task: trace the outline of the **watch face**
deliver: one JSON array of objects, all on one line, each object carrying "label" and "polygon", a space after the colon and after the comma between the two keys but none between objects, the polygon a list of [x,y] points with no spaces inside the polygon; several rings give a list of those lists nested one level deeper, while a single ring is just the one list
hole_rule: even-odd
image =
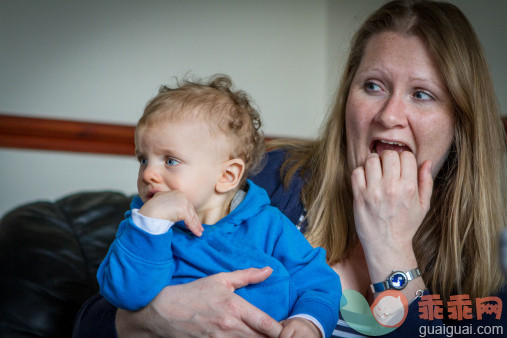
[{"label": "watch face", "polygon": [[406,286],[407,282],[407,278],[406,274],[400,271],[395,271],[389,278],[389,282],[390,286],[394,289],[399,290],[403,289]]}]

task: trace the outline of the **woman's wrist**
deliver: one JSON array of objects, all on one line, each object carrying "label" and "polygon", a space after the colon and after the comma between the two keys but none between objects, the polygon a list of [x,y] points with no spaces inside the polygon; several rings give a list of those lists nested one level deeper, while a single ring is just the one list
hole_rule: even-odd
[{"label": "woman's wrist", "polygon": [[418,267],[417,261],[411,245],[407,247],[390,248],[390,246],[380,247],[376,250],[370,250],[373,248],[364,248],[365,256],[370,276],[371,282],[375,283],[383,281],[394,271],[409,271]]},{"label": "woman's wrist", "polygon": [[130,312],[122,309],[117,309],[115,319],[115,327],[118,338],[125,338],[136,334],[137,331],[136,328],[139,318],[139,313]]},{"label": "woman's wrist", "polygon": [[[425,290],[426,288],[424,281],[421,274],[416,272],[414,275],[417,268],[408,270],[402,269],[396,269],[390,272],[381,282],[385,281],[387,282],[383,284],[388,286],[384,288],[382,287],[376,287],[372,286],[377,283],[372,280],[371,288],[375,288],[374,297],[381,295],[383,291],[390,290],[394,290],[402,292],[406,297],[408,302],[412,302],[416,297],[420,297],[421,290]],[[394,284],[387,280],[395,271],[397,272],[401,271],[403,273],[399,273],[394,276],[399,278],[398,281],[403,280],[397,284],[393,288],[390,284]],[[407,275],[411,275],[410,277]]]},{"label": "woman's wrist", "polygon": [[[424,290],[426,287],[422,277],[419,273],[414,273],[413,270],[419,267],[411,245],[404,248],[400,246],[401,251],[391,250],[387,246],[375,251],[370,247],[368,249],[364,248],[365,256],[370,276],[371,284],[374,284],[386,281],[394,271],[400,271],[406,274],[412,271],[410,280],[405,280],[405,285],[400,291],[405,294],[407,300],[411,300],[415,297],[417,290]],[[375,292],[374,295],[376,297],[382,293],[380,292]],[[403,279],[402,275],[398,276]]]}]

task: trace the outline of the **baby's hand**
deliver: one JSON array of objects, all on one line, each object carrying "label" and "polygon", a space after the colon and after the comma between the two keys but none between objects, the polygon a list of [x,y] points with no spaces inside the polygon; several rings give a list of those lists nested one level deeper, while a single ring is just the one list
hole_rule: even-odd
[{"label": "baby's hand", "polygon": [[143,205],[139,211],[143,215],[152,218],[161,219],[165,219],[173,222],[177,222],[183,220],[188,229],[194,234],[199,237],[201,236],[204,229],[196,214],[195,210],[185,193],[178,191],[167,191],[157,193]]},{"label": "baby's hand", "polygon": [[320,338],[322,337],[319,329],[310,321],[306,319],[299,317],[292,318],[286,319],[280,322],[282,324],[283,328],[280,334],[280,338],[307,338],[311,337]]}]

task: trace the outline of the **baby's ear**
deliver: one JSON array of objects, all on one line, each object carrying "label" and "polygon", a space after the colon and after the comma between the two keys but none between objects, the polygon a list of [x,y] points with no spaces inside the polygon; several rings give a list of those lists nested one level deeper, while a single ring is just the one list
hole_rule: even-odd
[{"label": "baby's ear", "polygon": [[236,188],[240,182],[244,172],[245,164],[243,160],[238,158],[236,158],[224,162],[223,165],[222,174],[216,184],[216,189],[218,193],[226,193]]}]

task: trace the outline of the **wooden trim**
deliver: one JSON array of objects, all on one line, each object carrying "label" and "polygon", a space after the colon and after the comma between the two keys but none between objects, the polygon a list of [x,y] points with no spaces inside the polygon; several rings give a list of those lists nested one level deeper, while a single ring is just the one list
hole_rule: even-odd
[{"label": "wooden trim", "polygon": [[134,155],[134,136],[135,126],[129,125],[98,123],[42,118],[38,118],[0,114],[0,147],[64,151],[124,155]]},{"label": "wooden trim", "polygon": [[[0,114],[0,147],[31,149],[109,154],[133,156],[135,151],[134,140],[135,126],[131,125],[99,123],[43,118]],[[501,118],[507,134],[507,117]],[[267,141],[275,137],[266,137]]]}]

